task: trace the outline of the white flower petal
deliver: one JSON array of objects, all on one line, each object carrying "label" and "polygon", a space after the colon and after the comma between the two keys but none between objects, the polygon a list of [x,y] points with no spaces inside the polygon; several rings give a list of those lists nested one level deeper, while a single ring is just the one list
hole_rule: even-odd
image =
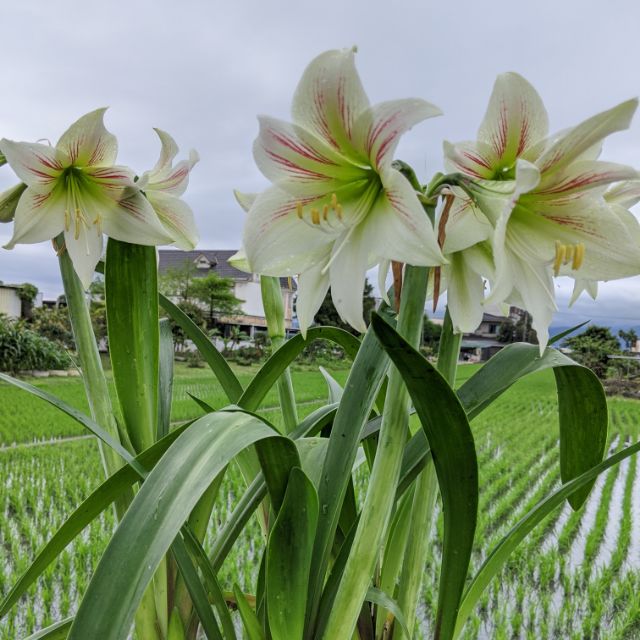
[{"label": "white flower petal", "polygon": [[252,273],[245,250],[243,247],[226,261],[237,269],[238,269],[247,273]]},{"label": "white flower petal", "polygon": [[70,257],[76,272],[85,290],[89,288],[94,275],[95,268],[102,255],[103,240],[103,236],[99,229],[95,224],[88,227],[81,225],[76,233],[73,229],[64,233],[66,249]]},{"label": "white flower petal", "polygon": [[273,182],[278,182],[288,191],[303,195],[308,194],[322,195],[340,188],[341,183],[366,178],[365,170],[361,167],[354,165],[343,156],[337,153],[319,139],[305,131],[300,127],[273,118],[259,117],[260,131],[253,148],[255,162],[264,175]]},{"label": "white flower petal", "polygon": [[160,139],[161,145],[161,150],[159,158],[155,166],[150,172],[152,174],[158,173],[164,170],[171,168],[174,159],[179,152],[179,148],[172,136],[166,132],[158,128],[154,128],[154,130]]},{"label": "white flower petal", "polygon": [[628,180],[615,185],[608,189],[604,196],[607,201],[611,203],[620,205],[628,209],[629,208],[640,202],[640,179],[636,180]]},{"label": "white flower petal", "polygon": [[527,153],[533,145],[547,136],[548,130],[548,115],[540,97],[533,87],[520,75],[511,72],[499,75],[495,83],[487,111],[478,132],[478,140],[490,147],[494,156],[494,167],[499,170],[499,164],[510,166],[519,158],[530,159]]},{"label": "white flower petal", "polygon": [[472,269],[470,263],[465,259],[464,252],[458,252],[447,256],[450,262],[445,268],[447,275],[447,304],[451,317],[455,333],[469,333],[475,331],[482,321],[484,292],[484,282],[481,276]]},{"label": "white flower petal", "polygon": [[195,248],[199,240],[199,236],[192,211],[188,204],[176,196],[161,191],[149,190],[146,195],[155,212],[178,248],[185,250],[191,250]]},{"label": "white flower petal", "polygon": [[27,185],[23,183],[18,184],[6,190],[0,194],[0,223],[6,223],[12,221],[14,218],[18,202],[23,193],[27,189]]},{"label": "white flower petal", "polygon": [[385,303],[389,305],[391,304],[388,295],[386,282],[390,266],[391,261],[385,258],[378,266],[378,286],[381,296]]},{"label": "white flower petal", "polygon": [[[366,328],[363,316],[363,293],[367,270],[369,266],[368,256],[370,251],[366,235],[361,228],[356,227],[348,236],[339,240],[334,246],[330,271],[331,293],[333,302],[342,320],[358,331],[365,332]],[[348,246],[343,246],[343,242],[348,242]]]},{"label": "white flower petal", "polygon": [[440,265],[446,262],[438,245],[435,233],[429,219],[410,184],[402,174],[395,169],[387,168],[382,175],[384,191],[363,223],[367,229],[366,233],[372,255],[376,258],[375,262],[384,258],[418,266]]},{"label": "white flower petal", "polygon": [[493,232],[493,228],[486,217],[482,212],[465,193],[455,188],[455,200],[451,207],[445,229],[445,235],[443,250],[446,255],[464,250],[478,243],[489,239]]},{"label": "white flower petal", "polygon": [[446,170],[450,172],[461,172],[472,177],[482,179],[492,179],[496,170],[494,169],[491,149],[482,143],[468,142],[464,142],[453,144],[447,141],[443,141],[443,150]]},{"label": "white flower petal", "polygon": [[305,70],[293,98],[292,111],[293,121],[313,133],[331,147],[351,155],[356,155],[353,147],[354,127],[357,117],[370,105],[355,67],[354,50],[343,49],[325,52],[314,59]]},{"label": "white flower petal", "polygon": [[638,100],[634,99],[622,103],[611,109],[600,113],[588,119],[572,129],[549,148],[545,152],[536,162],[542,173],[549,173],[553,171],[557,171],[566,166],[610,134],[628,128],[638,105]]},{"label": "white flower petal", "polygon": [[594,300],[596,299],[598,291],[598,281],[577,278],[574,283],[574,288],[568,306],[571,307],[577,300],[583,291],[586,291],[590,297]]},{"label": "white flower petal", "polygon": [[329,251],[319,264],[301,273],[298,278],[298,287],[296,305],[296,311],[302,335],[306,338],[306,333],[309,326],[313,325],[314,318],[324,299],[329,288],[330,278],[329,273],[322,273],[324,264],[328,261],[329,255]]},{"label": "white flower petal", "polygon": [[236,200],[241,207],[245,212],[245,213],[249,211],[251,207],[254,203],[258,195],[254,193],[244,193],[237,190],[232,191]]},{"label": "white flower petal", "polygon": [[65,221],[65,201],[54,191],[41,187],[28,187],[19,199],[15,213],[13,235],[6,248],[11,249],[17,244],[31,244],[41,242],[55,238],[64,229]]},{"label": "white flower petal", "polygon": [[92,205],[102,218],[102,226],[105,234],[118,240],[131,243],[145,245],[160,245],[173,243],[174,239],[162,225],[152,206],[144,195],[137,190],[131,189],[126,191],[122,198],[118,200],[112,200],[105,197],[92,199]]},{"label": "white flower petal", "polygon": [[542,197],[557,199],[561,197],[586,194],[590,197],[594,197],[590,190],[597,189],[603,190],[606,186],[612,183],[638,178],[638,172],[632,167],[614,163],[595,161],[576,161],[561,170],[543,176],[539,184],[534,191],[536,199]]},{"label": "white flower petal", "polygon": [[60,155],[55,148],[45,145],[36,143],[18,142],[3,139],[0,143],[0,150],[19,179],[29,186],[47,185],[52,186],[64,168]]},{"label": "white flower petal", "polygon": [[64,151],[68,156],[73,165],[82,167],[91,166],[110,166],[114,164],[117,156],[117,141],[115,136],[106,130],[103,120],[106,108],[101,108],[84,115],[69,127],[59,140],[56,147]]},{"label": "white flower petal", "polygon": [[[331,234],[313,226],[309,221],[298,219],[297,210],[298,199],[276,187],[271,187],[258,195],[248,214],[244,229],[243,242],[252,270],[257,273],[275,276],[296,275],[316,265],[319,259],[334,242],[339,233]],[[313,201],[303,203],[309,207],[313,205]]]},{"label": "white flower petal", "polygon": [[358,150],[363,149],[375,169],[390,163],[401,136],[417,124],[424,120],[443,114],[439,108],[421,99],[406,99],[384,102],[367,108],[358,118],[354,125],[355,137],[354,142]]}]

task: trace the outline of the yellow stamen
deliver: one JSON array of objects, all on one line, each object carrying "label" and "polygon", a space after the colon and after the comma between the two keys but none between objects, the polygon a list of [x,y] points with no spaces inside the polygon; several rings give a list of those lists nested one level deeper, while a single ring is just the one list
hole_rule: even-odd
[{"label": "yellow stamen", "polygon": [[573,260],[574,254],[574,246],[572,245],[565,245],[565,254],[563,262],[564,265],[566,265]]},{"label": "yellow stamen", "polygon": [[65,231],[68,232],[70,228],[71,221],[71,217],[68,209],[65,209],[64,214],[64,221]]},{"label": "yellow stamen", "polygon": [[575,251],[573,259],[572,268],[574,270],[578,270],[582,266],[584,258],[585,251],[585,247],[583,243],[578,243],[575,247]]},{"label": "yellow stamen", "polygon": [[297,202],[296,205],[296,212],[299,219],[302,219],[303,217],[303,206],[301,202]]},{"label": "yellow stamen", "polygon": [[554,275],[558,276],[560,268],[564,260],[565,255],[566,251],[566,246],[560,242],[556,241],[556,250],[554,263],[553,265]]},{"label": "yellow stamen", "polygon": [[342,206],[338,203],[337,202],[335,209],[337,215],[339,220],[342,220],[343,216],[343,211]]},{"label": "yellow stamen", "polygon": [[315,226],[320,224],[320,213],[317,208],[316,210],[315,208],[311,210],[311,214],[312,222]]},{"label": "yellow stamen", "polygon": [[335,211],[338,204],[337,196],[334,192],[331,196],[331,208]]},{"label": "yellow stamen", "polygon": [[326,221],[328,220],[329,207],[326,203],[323,207],[322,216],[323,216],[323,220]]}]

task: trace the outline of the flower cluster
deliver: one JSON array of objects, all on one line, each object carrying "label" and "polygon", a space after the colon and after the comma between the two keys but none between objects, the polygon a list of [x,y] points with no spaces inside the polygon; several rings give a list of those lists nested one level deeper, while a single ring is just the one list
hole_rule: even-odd
[{"label": "flower cluster", "polygon": [[20,243],[26,244],[42,242],[64,234],[65,246],[83,286],[88,287],[96,265],[102,255],[103,234],[122,241],[147,245],[175,244],[182,248],[193,248],[197,242],[198,236],[191,210],[179,197],[186,189],[190,170],[199,158],[192,151],[189,159],[172,165],[178,149],[172,138],[163,131],[156,130],[163,146],[158,164],[138,180],[131,169],[116,164],[117,138],[106,130],[103,120],[105,109],[99,109],[79,118],[62,136],[55,146],[4,139],[0,141],[0,152],[22,182],[0,195],[0,221],[7,222],[14,218],[13,236],[5,247],[9,249]]},{"label": "flower cluster", "polygon": [[[637,100],[630,100],[601,113],[558,135],[548,136],[547,113],[538,94],[528,82],[515,73],[506,73],[497,79],[487,112],[480,127],[477,143],[444,144],[447,169],[461,172],[460,188],[453,188],[454,202],[447,219],[438,221],[444,232],[444,252],[450,264],[443,268],[448,289],[448,303],[454,326],[460,331],[472,331],[481,320],[483,302],[513,304],[529,311],[542,349],[548,340],[548,328],[555,308],[553,276],[569,276],[575,280],[573,300],[584,290],[595,296],[598,281],[628,277],[640,273],[640,226],[628,209],[639,194],[638,172],[631,167],[598,160],[603,139],[612,133],[628,128],[637,106]],[[485,299],[485,280],[491,285],[489,294]]]},{"label": "flower cluster", "polygon": [[426,197],[390,164],[400,136],[415,124],[440,112],[422,99],[398,100],[370,106],[355,69],[353,50],[328,51],[313,60],[304,73],[294,97],[291,124],[263,116],[254,149],[256,164],[273,185],[257,196],[239,196],[239,202],[248,213],[238,264],[259,273],[271,275],[299,275],[298,316],[303,333],[309,326],[330,285],[335,306],[343,319],[363,331],[361,296],[366,270],[378,264],[383,283],[390,262],[436,266],[432,281],[435,300],[446,289],[449,309],[456,332],[472,331],[480,324],[484,304],[514,304],[530,312],[543,349],[555,304],[553,276],[569,276],[575,279],[574,299],[584,290],[595,296],[598,282],[640,274],[640,226],[627,208],[640,198],[640,179],[634,168],[597,160],[604,137],[628,127],[638,100],[627,101],[555,136],[549,136],[547,111],[534,88],[518,74],[508,73],[498,78],[476,141],[444,145],[445,163],[451,174],[438,182],[447,203],[433,225],[420,204]]}]

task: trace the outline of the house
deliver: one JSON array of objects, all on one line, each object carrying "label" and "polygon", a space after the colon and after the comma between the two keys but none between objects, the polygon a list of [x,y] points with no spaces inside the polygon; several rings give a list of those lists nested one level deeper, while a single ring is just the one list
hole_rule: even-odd
[{"label": "house", "polygon": [[461,345],[461,357],[466,360],[473,361],[486,361],[506,345],[498,340],[502,326],[517,321],[516,314],[521,311],[512,306],[509,317],[484,312],[482,320],[478,328],[472,333],[468,334],[464,334]]},{"label": "house", "polygon": [[[249,274],[234,267],[228,261],[237,252],[233,250],[197,250],[193,251],[159,250],[159,263],[158,270],[160,277],[172,269],[181,269],[193,264],[193,277],[204,277],[213,273],[221,277],[233,279],[234,284],[233,295],[241,301],[241,315],[217,318],[221,329],[228,336],[232,326],[236,326],[251,338],[258,332],[266,330],[266,321],[261,294],[260,277],[256,274]],[[285,277],[280,279],[285,312],[285,326],[288,332],[297,332],[298,326],[293,311],[293,304],[296,287],[294,280]]]},{"label": "house", "polygon": [[16,319],[22,317],[22,301],[19,295],[20,291],[20,286],[18,285],[0,284],[0,314],[4,315],[10,318]]}]

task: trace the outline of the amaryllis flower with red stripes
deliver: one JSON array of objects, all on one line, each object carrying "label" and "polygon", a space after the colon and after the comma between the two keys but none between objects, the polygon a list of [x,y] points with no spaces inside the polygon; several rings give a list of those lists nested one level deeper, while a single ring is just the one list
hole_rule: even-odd
[{"label": "amaryllis flower with red stripes", "polygon": [[163,225],[174,240],[174,244],[181,249],[188,250],[195,248],[199,237],[192,210],[180,197],[185,191],[188,185],[190,171],[199,160],[199,156],[195,150],[190,150],[188,159],[177,162],[174,167],[173,161],[180,150],[175,141],[168,133],[156,128],[154,129],[161,141],[161,152],[158,161],[153,169],[144,173],[136,185],[145,195],[153,207]]},{"label": "amaryllis flower with red stripes", "polygon": [[334,303],[341,317],[358,330],[364,330],[362,295],[366,271],[373,266],[391,260],[416,265],[436,265],[444,261],[432,227],[412,186],[392,165],[392,157],[402,134],[422,120],[441,114],[436,107],[420,99],[395,100],[370,106],[354,64],[354,50],[327,51],[314,59],[305,70],[293,99],[291,124],[269,117],[260,117],[260,131],[254,146],[254,157],[261,171],[273,184],[250,203],[242,244],[253,272],[271,276],[299,275],[297,312],[302,332],[310,325],[330,285]]},{"label": "amaryllis flower with red stripes", "polygon": [[[514,72],[498,76],[476,143],[445,144],[444,151],[449,170],[461,172],[469,178],[465,195],[456,190],[458,200],[446,222],[444,251],[453,266],[447,269],[449,310],[458,314],[453,323],[462,331],[473,330],[481,318],[482,276],[491,282],[491,292],[484,302],[515,304],[529,311],[542,349],[547,342],[549,325],[556,306],[553,282],[553,276],[570,276],[579,282],[578,290],[585,288],[583,283],[627,277],[640,273],[640,247],[636,240],[638,223],[631,214],[625,215],[604,194],[610,184],[639,177],[632,167],[597,160],[603,139],[613,133],[627,128],[637,107],[637,100],[629,100],[555,136],[548,137],[547,113],[538,94],[528,82]],[[466,251],[473,255],[473,262],[465,261]],[[477,254],[488,256],[489,260],[477,261]],[[456,281],[464,278],[467,286],[457,286]],[[472,288],[469,274],[475,272]]]},{"label": "amaryllis flower with red stripes", "polygon": [[0,151],[26,188],[20,197],[15,211],[13,235],[6,248],[11,249],[17,244],[30,244],[52,239],[63,233],[66,247],[77,274],[85,287],[90,284],[95,267],[102,254],[103,234],[122,241],[146,245],[170,244],[174,239],[163,226],[151,205],[134,182],[134,173],[128,168],[116,165],[117,139],[104,128],[103,117],[106,109],[98,109],[82,117],[68,128],[55,146],[36,143],[16,142],[5,139],[0,141]]}]

